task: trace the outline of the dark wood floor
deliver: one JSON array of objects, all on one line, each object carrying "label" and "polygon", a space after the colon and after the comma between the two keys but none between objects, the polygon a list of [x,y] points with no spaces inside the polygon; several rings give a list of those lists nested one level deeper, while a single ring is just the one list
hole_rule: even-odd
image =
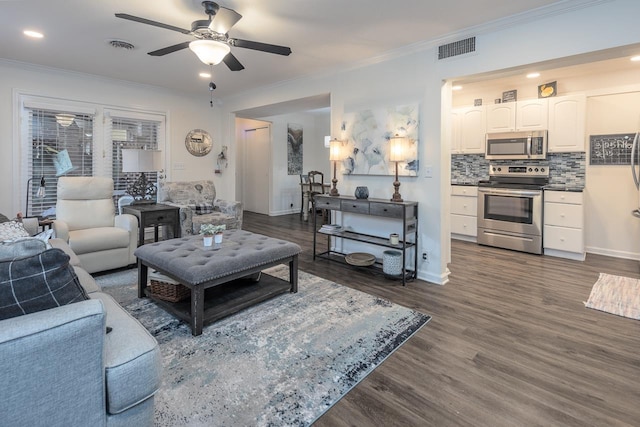
[{"label": "dark wood floor", "polygon": [[450,282],[442,287],[417,280],[403,287],[398,283],[325,260],[312,260],[312,223],[303,222],[298,215],[271,217],[245,212],[243,229],[297,242],[303,247],[300,269],[350,287],[373,294],[433,316],[431,321],[316,422],[317,426],[640,426],[640,322],[585,308],[583,304],[600,272],[640,278],[639,262],[589,254],[584,262],[527,254],[453,241]]}]

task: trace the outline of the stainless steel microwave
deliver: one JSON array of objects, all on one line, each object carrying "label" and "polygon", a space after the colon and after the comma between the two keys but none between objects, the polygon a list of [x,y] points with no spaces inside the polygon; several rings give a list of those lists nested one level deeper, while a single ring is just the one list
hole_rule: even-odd
[{"label": "stainless steel microwave", "polygon": [[500,133],[488,133],[486,136],[485,158],[490,160],[499,159],[509,160],[522,159],[546,159],[547,149],[547,130],[536,130],[534,131],[506,132]]}]

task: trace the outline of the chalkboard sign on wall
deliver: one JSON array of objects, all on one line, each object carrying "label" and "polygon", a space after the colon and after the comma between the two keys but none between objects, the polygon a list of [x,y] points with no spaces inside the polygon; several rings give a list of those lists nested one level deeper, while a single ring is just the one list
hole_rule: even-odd
[{"label": "chalkboard sign on wall", "polygon": [[631,160],[631,152],[635,133],[627,133],[623,134],[595,135],[590,135],[590,165],[629,165]]}]

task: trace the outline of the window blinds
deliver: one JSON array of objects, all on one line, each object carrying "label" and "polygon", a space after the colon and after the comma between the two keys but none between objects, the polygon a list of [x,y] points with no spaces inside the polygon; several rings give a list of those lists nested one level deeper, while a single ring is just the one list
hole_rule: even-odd
[{"label": "window blinds", "polygon": [[[26,168],[28,183],[28,202],[23,215],[28,216],[53,216],[57,197],[56,193],[58,176],[71,176],[92,176],[94,171],[93,146],[93,129],[94,115],[62,110],[52,110],[37,108],[27,108],[28,118],[26,161]],[[45,197],[36,197],[43,176],[45,181]]]},{"label": "window blinds", "polygon": [[[111,141],[111,147],[110,151],[111,159],[110,166],[111,172],[114,182],[114,194],[118,197],[126,193],[127,186],[131,184],[139,175],[138,173],[122,173],[122,149],[158,149],[163,120],[151,120],[134,116],[127,117],[122,113],[113,112],[109,115],[110,119],[106,127],[106,132]],[[146,176],[149,181],[157,185],[158,179],[158,173],[147,172]]]}]

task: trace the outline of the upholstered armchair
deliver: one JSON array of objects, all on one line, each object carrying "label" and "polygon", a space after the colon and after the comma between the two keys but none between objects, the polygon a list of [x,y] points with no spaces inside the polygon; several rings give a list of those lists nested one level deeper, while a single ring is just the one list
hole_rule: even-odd
[{"label": "upholstered armchair", "polygon": [[138,229],[137,217],[128,214],[116,215],[113,199],[113,179],[106,177],[59,177],[57,189],[56,220],[52,223],[57,237],[66,241],[80,260],[86,271],[91,273],[123,267],[136,263],[134,252],[137,247]]},{"label": "upholstered armchair", "polygon": [[243,212],[241,202],[216,199],[216,191],[213,181],[207,180],[186,182],[164,182],[159,184],[158,203],[180,207],[180,219],[182,236],[198,234],[202,224],[226,225],[226,229],[242,229]]}]

